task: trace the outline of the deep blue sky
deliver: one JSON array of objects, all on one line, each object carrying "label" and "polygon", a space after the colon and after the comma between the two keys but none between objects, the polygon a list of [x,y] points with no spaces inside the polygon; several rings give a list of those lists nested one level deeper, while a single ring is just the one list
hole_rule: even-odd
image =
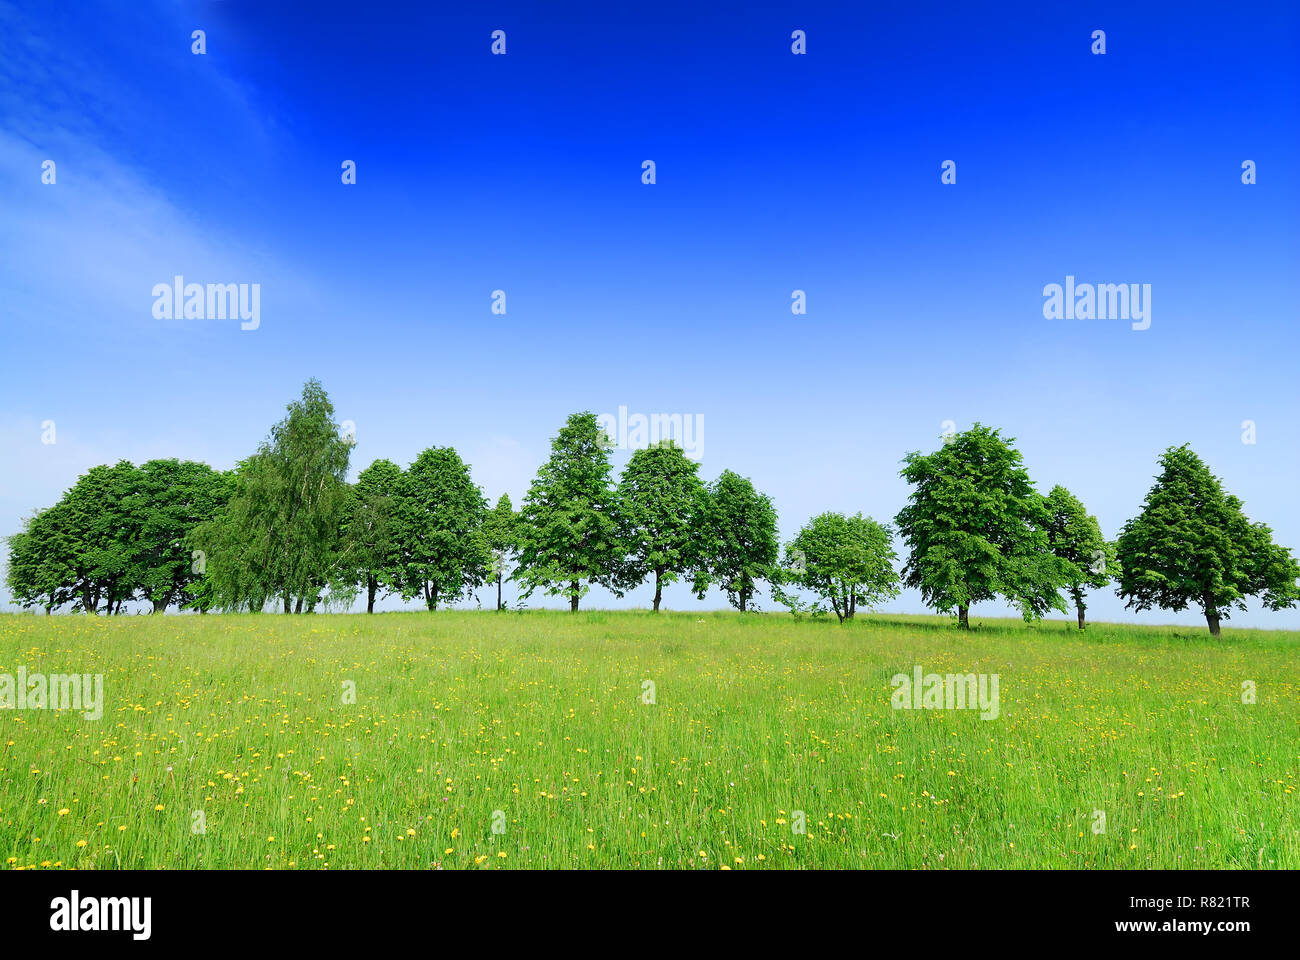
[{"label": "deep blue sky", "polygon": [[[1042,490],[1063,482],[1099,517],[1109,537],[1139,508],[1164,447],[1188,441],[1281,542],[1300,548],[1296,277],[1300,215],[1300,16],[1295,5],[894,5],[494,4],[466,16],[430,3],[13,4],[0,0],[0,316],[5,346],[0,392],[0,529],[8,533],[95,463],[177,454],[228,467],[251,451],[309,376],[319,377],[358,435],[352,473],[380,456],[405,464],[430,444],[456,445],[487,495],[521,497],[565,415],[580,409],[701,415],[704,478],[735,468],[775,498],[784,538],[824,508],[892,518],[908,494],[896,471],[905,451],[935,447],[944,421],[996,424],[1016,440]],[[236,321],[155,321],[151,288],[178,273],[195,282],[260,282],[261,328],[243,332]],[[1123,320],[1044,320],[1042,288],[1070,274],[1082,282],[1151,284],[1152,327],[1139,332]],[[1296,628],[1295,612],[1234,617],[1234,623]],[[1129,619],[1112,593],[1093,598],[1095,618]],[[681,586],[666,595],[670,607],[700,607]],[[790,314],[791,290],[807,291],[808,315]],[[507,31],[507,56],[489,54],[492,30]],[[808,55],[790,54],[794,28],[808,32]],[[1092,30],[1106,30],[1107,55],[1090,54]],[[940,184],[942,161],[957,161],[957,185]],[[357,162],[358,184],[340,184],[342,161]],[[489,312],[493,289],[508,296],[506,317]],[[1241,162],[1257,162],[1258,184],[1241,184]],[[56,421],[57,444],[41,444],[41,421]],[[208,53],[192,55],[190,31],[202,28]],[[919,597],[905,593],[890,609],[920,611]],[[57,162],[57,184],[40,183],[44,159]],[[640,183],[644,159],[657,162],[657,184]],[[1257,444],[1240,442],[1245,419],[1257,422]],[[1197,621],[1153,612],[1143,622]]]}]

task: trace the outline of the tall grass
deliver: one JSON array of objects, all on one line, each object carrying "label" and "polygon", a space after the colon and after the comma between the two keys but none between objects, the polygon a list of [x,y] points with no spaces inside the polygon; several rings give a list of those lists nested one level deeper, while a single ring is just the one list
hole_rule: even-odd
[{"label": "tall grass", "polygon": [[[1202,630],[1094,624],[1082,635],[1069,624],[985,621],[967,634],[940,617],[875,616],[843,626],[779,615],[453,612],[333,616],[81,617],[0,616],[0,672],[103,673],[104,717],[94,722],[68,711],[0,710],[0,857],[12,867],[339,868],[753,868],[802,867],[997,868],[1300,867],[1297,778],[1300,761],[1300,634],[1228,629],[1217,643]],[[927,672],[998,674],[1000,716],[984,721],[976,710],[893,710],[891,677],[920,665]],[[1254,681],[1258,702],[1243,703],[1243,681]]]}]

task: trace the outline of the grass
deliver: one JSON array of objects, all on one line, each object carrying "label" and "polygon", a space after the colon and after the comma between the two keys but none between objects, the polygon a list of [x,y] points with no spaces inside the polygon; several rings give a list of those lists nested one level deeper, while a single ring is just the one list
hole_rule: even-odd
[{"label": "grass", "polygon": [[[1299,868],[1300,633],[1228,629],[1217,643],[1205,631],[1097,624],[1081,635],[1070,624],[985,621],[966,635],[941,618],[874,616],[845,625],[777,615],[453,612],[331,616],[85,617],[0,616],[0,673],[103,673],[103,718],[92,722],[71,711],[0,709],[0,859],[18,868],[812,868]],[[984,721],[976,710],[892,710],[890,677],[924,671],[999,674],[1000,716]],[[1257,703],[1241,702],[1246,680],[1256,683]],[[654,704],[641,702],[646,680],[654,682]],[[1095,810],[1105,813],[1105,832],[1094,832]],[[347,680],[355,684],[355,703],[344,703]]]}]

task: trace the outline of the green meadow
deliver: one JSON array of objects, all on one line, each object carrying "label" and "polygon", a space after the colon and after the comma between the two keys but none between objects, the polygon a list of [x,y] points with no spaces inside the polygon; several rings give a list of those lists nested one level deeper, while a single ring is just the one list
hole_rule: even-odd
[{"label": "green meadow", "polygon": [[[449,612],[374,615],[0,616],[0,674],[103,674],[102,718],[93,721],[72,710],[0,709],[0,856],[10,868],[492,869],[501,868],[770,869],[783,868],[1300,868],[1300,633],[1226,628],[1219,641],[1196,629],[1093,624],[1082,635],[1070,623],[978,620],[964,633],[949,618],[875,615],[845,624],[769,613]],[[997,718],[975,709],[894,709],[892,676],[923,672],[998,675]]]}]

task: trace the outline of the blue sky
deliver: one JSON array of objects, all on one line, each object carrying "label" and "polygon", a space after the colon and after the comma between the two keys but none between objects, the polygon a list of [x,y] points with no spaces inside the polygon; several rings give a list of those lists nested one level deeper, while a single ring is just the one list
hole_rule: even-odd
[{"label": "blue sky", "polygon": [[[68,10],[0,0],[0,327],[5,347],[0,392],[0,529],[8,533],[95,463],[176,455],[228,467],[253,449],[308,377],[318,377],[357,436],[353,473],[379,456],[407,464],[427,445],[455,445],[488,496],[521,499],[563,418],[577,410],[691,414],[703,419],[702,476],[734,468],[774,497],[784,538],[825,508],[892,518],[909,492],[896,473],[905,451],[936,447],[944,422],[996,424],[1015,439],[1041,489],[1065,483],[1114,535],[1139,508],[1164,447],[1188,441],[1283,544],[1300,548],[1297,335],[1300,108],[1300,14],[1292,4],[1215,7],[866,5],[488,5],[466,16],[429,4],[79,4]],[[1044,320],[1042,288],[1071,274],[1081,282],[1151,284],[1152,326],[1137,332],[1124,320]],[[179,274],[194,282],[260,283],[262,323],[154,319],[152,287]],[[1111,592],[1092,599],[1093,618],[1198,624],[1197,613],[1129,615]],[[1233,623],[1297,628],[1300,612],[1252,613]],[[718,607],[719,595],[698,604],[681,585],[666,592],[670,608]],[[919,596],[906,592],[888,609],[921,611]],[[792,30],[807,31],[807,55],[790,53]],[[807,315],[790,313],[792,290],[807,291]],[[489,53],[494,29],[507,31],[507,55]],[[191,30],[206,30],[206,55],[191,54]],[[1092,30],[1106,30],[1106,55],[1090,53]],[[957,162],[957,184],[940,183],[942,161]],[[356,161],[357,184],[340,183],[342,161]],[[1241,184],[1242,161],[1257,163],[1257,184]],[[56,422],[57,443],[41,444],[43,420]],[[496,289],[507,294],[505,317],[489,310]],[[45,159],[57,162],[55,185],[40,182]],[[657,183],[640,182],[645,159],[656,161]],[[1242,421],[1255,421],[1257,443],[1242,443]],[[647,589],[621,602],[648,606]]]}]

